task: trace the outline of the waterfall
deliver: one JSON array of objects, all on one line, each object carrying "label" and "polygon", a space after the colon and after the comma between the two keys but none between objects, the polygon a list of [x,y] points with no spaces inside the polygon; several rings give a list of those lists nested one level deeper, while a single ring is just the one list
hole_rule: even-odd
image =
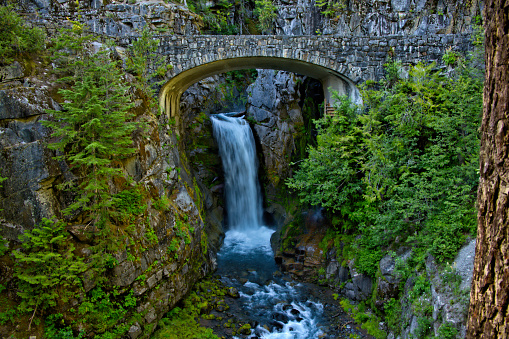
[{"label": "waterfall", "polygon": [[225,190],[228,230],[225,235],[224,243],[218,254],[218,264],[217,273],[239,290],[242,313],[237,313],[237,316],[247,317],[242,322],[255,324],[247,338],[277,339],[282,338],[304,339],[319,338],[324,334],[317,322],[323,311],[323,305],[301,297],[304,286],[284,280],[273,273],[278,269],[274,260],[270,240],[274,230],[262,225],[262,203],[260,186],[258,182],[256,150],[253,136],[249,124],[241,118],[237,118],[223,114],[212,115],[213,133],[219,147],[225,178]]},{"label": "waterfall", "polygon": [[224,114],[217,114],[211,118],[213,126],[213,132],[217,141],[225,175],[225,184],[227,219],[230,229],[240,230],[252,230],[261,227],[262,207],[262,202],[259,183],[258,182],[258,164],[256,156],[256,149],[253,136],[249,125],[244,119],[240,118],[230,117]]}]

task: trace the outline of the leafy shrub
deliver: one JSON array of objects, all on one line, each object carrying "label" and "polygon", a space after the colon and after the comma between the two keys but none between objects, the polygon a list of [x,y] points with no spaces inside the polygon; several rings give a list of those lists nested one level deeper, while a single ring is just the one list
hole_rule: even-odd
[{"label": "leafy shrub", "polygon": [[274,5],[272,0],[255,0],[255,8],[254,13],[258,16],[259,22],[259,28],[262,32],[266,32],[271,33],[274,23],[274,22],[277,17],[277,12],[276,14],[277,7]]},{"label": "leafy shrub", "polygon": [[417,320],[418,325],[414,332],[414,334],[418,339],[422,339],[426,338],[426,334],[430,332],[432,325],[432,321],[430,318],[426,317],[419,317]]},{"label": "leafy shrub", "polygon": [[87,325],[87,329],[98,334],[95,338],[116,338],[127,332],[130,326],[125,323],[119,324],[120,321],[125,318],[129,311],[136,307],[136,299],[132,290],[123,296],[115,289],[108,291],[99,286],[89,291],[80,305],[77,312],[80,317],[79,323]]},{"label": "leafy shrub", "polygon": [[2,256],[8,251],[8,247],[6,246],[7,242],[7,240],[2,237],[4,236],[0,236],[0,256]]},{"label": "leafy shrub", "polygon": [[59,314],[52,314],[48,316],[45,320],[45,337],[55,339],[79,339],[83,337],[85,333],[81,332],[75,338],[72,328],[69,326],[65,326],[62,314],[58,313]]},{"label": "leafy shrub", "polygon": [[346,9],[346,1],[344,0],[318,0],[315,2],[315,6],[320,8],[321,9],[321,13],[327,17],[331,18],[335,18],[336,17],[342,12]]},{"label": "leafy shrub", "polygon": [[380,319],[373,314],[366,312],[365,304],[362,301],[358,306],[352,305],[348,299],[343,299],[339,302],[345,312],[349,313],[354,319],[358,323],[362,323],[361,327],[366,330],[369,334],[373,336],[377,339],[384,339],[388,336],[385,331],[379,329],[379,321]]},{"label": "leafy shrub", "polygon": [[438,328],[439,337],[443,339],[453,339],[457,338],[458,334],[458,329],[455,327],[450,323],[445,322]]},{"label": "leafy shrub", "polygon": [[385,319],[390,330],[394,332],[395,334],[399,334],[401,330],[401,323],[402,309],[400,301],[392,298],[384,305]]},{"label": "leafy shrub", "polygon": [[355,263],[360,273],[366,274],[374,278],[378,269],[379,262],[383,256],[383,252],[379,250],[371,250],[362,248],[358,253]]},{"label": "leafy shrub", "polygon": [[420,296],[424,294],[429,292],[431,288],[431,284],[427,278],[426,274],[424,273],[418,276],[417,276],[414,282],[414,286],[410,292],[410,298],[415,300],[416,299]]},{"label": "leafy shrub", "polygon": [[413,246],[413,268],[422,266],[428,254],[433,254],[440,263],[452,258],[463,244],[466,236],[475,234],[476,214],[475,205],[478,180],[477,168],[480,143],[478,131],[482,109],[482,78],[474,75],[477,71],[467,67],[453,78],[449,78],[435,69],[435,65],[418,64],[409,70],[409,78],[403,79],[400,75],[400,64],[391,60],[387,65],[387,78],[377,84],[371,83],[362,88],[364,107],[355,107],[345,98],[336,96],[334,117],[316,120],[318,134],[316,147],[310,147],[308,157],[299,163],[300,167],[285,184],[296,191],[302,203],[326,208],[337,232],[353,236],[356,249],[356,267],[365,274],[375,275],[378,261],[395,242]]},{"label": "leafy shrub", "polygon": [[139,191],[135,190],[125,190],[120,192],[114,196],[114,204],[117,211],[123,220],[127,222],[132,222],[134,219],[145,211],[146,207],[142,202],[142,195]]},{"label": "leafy shrub", "polygon": [[41,29],[36,27],[32,28],[27,27],[24,20],[14,11],[14,7],[10,6],[0,6],[0,64],[8,64],[12,62],[16,56],[27,53],[34,53],[43,50],[44,47],[45,35]]},{"label": "leafy shrub", "polygon": [[154,339],[171,338],[179,339],[188,338],[215,339],[219,339],[215,334],[214,336],[212,329],[202,327],[197,323],[193,314],[186,309],[183,309],[176,307],[170,311],[167,316],[160,321],[158,325],[161,329],[153,336]]},{"label": "leafy shrub", "polygon": [[156,199],[154,199],[153,202],[152,207],[160,211],[168,211],[171,205],[169,198],[165,195],[164,195],[160,197],[162,198]]},{"label": "leafy shrub", "polygon": [[443,63],[448,66],[453,66],[460,60],[461,56],[456,52],[449,50],[448,50],[443,54],[442,59]]}]

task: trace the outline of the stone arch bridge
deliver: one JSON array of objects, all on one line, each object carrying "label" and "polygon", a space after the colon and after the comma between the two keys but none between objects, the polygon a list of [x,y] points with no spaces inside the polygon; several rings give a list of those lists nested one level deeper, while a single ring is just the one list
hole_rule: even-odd
[{"label": "stone arch bridge", "polygon": [[326,100],[331,98],[330,89],[335,90],[350,97],[355,102],[362,101],[356,85],[367,80],[380,80],[384,73],[383,66],[390,57],[401,61],[403,66],[415,64],[419,61],[442,63],[442,56],[446,50],[451,50],[463,52],[471,49],[470,34],[431,34],[433,35],[414,36],[392,35],[376,37],[356,36],[347,37],[330,35],[324,36],[244,36],[200,35],[188,36],[176,35],[159,37],[160,41],[158,53],[167,56],[174,68],[167,73],[167,81],[160,90],[159,98],[161,109],[171,117],[178,111],[181,95],[189,86],[203,78],[233,70],[256,68],[263,68],[289,71],[318,79],[322,82],[325,93]]}]

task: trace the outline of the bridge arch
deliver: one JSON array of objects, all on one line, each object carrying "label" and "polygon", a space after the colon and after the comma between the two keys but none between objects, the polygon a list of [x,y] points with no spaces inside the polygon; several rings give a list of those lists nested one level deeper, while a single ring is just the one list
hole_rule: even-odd
[{"label": "bridge arch", "polygon": [[315,44],[317,38],[311,37],[302,37],[298,39],[286,37],[226,36],[199,36],[190,41],[186,39],[174,39],[160,43],[160,53],[168,55],[174,67],[168,74],[168,81],[164,84],[159,93],[160,107],[169,117],[174,117],[179,108],[181,95],[187,88],[201,79],[233,70],[250,69],[271,69],[287,71],[312,77],[322,82],[326,100],[330,101],[332,96],[330,90],[336,91],[351,98],[355,102],[361,102],[360,94],[354,82],[347,75],[349,69],[335,59],[328,50]]}]

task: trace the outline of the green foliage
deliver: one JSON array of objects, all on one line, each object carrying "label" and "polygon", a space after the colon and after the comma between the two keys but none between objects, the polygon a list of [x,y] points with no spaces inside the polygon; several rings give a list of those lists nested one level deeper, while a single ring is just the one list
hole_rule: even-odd
[{"label": "green foliage", "polygon": [[450,323],[445,322],[438,328],[439,337],[443,339],[453,339],[457,338],[459,330]]},{"label": "green foliage", "polygon": [[344,0],[318,0],[315,2],[315,6],[320,8],[321,9],[321,13],[327,17],[331,18],[335,18],[344,11],[346,10],[346,1]]},{"label": "green foliage", "polygon": [[316,121],[318,134],[316,147],[309,147],[309,157],[300,163],[300,168],[293,177],[287,180],[287,186],[297,191],[301,202],[322,206],[339,213],[346,218],[351,215],[356,206],[350,206],[348,202],[360,201],[361,197],[361,188],[358,174],[365,152],[362,148],[363,132],[360,123],[357,118],[358,110],[345,99],[335,96],[339,100],[335,103],[336,113],[334,117],[325,117]]},{"label": "green foliage", "polygon": [[457,271],[455,268],[450,265],[447,265],[442,274],[442,279],[443,283],[450,287],[453,292],[457,295],[461,294],[460,293],[460,287],[462,280],[461,276]]},{"label": "green foliage", "polygon": [[[180,245],[180,241],[176,238],[172,238],[172,239],[169,246],[167,248],[167,253],[170,253],[175,252],[179,249]],[[175,255],[175,259],[178,258],[176,253]]]},{"label": "green foliage", "polygon": [[150,244],[154,245],[158,243],[159,241],[157,236],[153,228],[149,225],[147,225],[146,228],[145,232],[145,236],[149,242]]},{"label": "green foliage", "polygon": [[413,288],[412,289],[409,294],[410,299],[416,300],[419,297],[426,293],[430,293],[431,285],[425,273],[416,277]]},{"label": "green foliage", "polygon": [[400,301],[393,298],[391,298],[384,306],[385,319],[387,323],[389,329],[396,334],[399,334],[401,330],[401,323],[402,309]]},{"label": "green foliage", "polygon": [[154,199],[152,205],[152,207],[160,211],[167,211],[170,209],[171,205],[171,203],[169,199],[165,194],[158,199]]},{"label": "green foliage", "polygon": [[366,330],[369,334],[373,336],[377,339],[384,339],[387,337],[387,333],[384,331],[379,329],[379,325],[380,319],[373,314],[367,311],[364,303],[362,302],[356,306],[352,304],[348,299],[341,299],[340,304],[346,313],[352,316],[354,320],[358,323],[360,323],[362,328]]},{"label": "green foliage", "polygon": [[118,61],[112,61],[109,48],[102,48],[94,54],[87,48],[93,41],[92,36],[86,34],[84,27],[74,22],[72,29],[63,29],[54,40],[53,59],[60,66],[57,71],[61,76],[60,81],[69,84],[71,88],[58,90],[64,100],[61,111],[47,110],[54,118],[44,124],[53,129],[52,136],[56,138],[55,142],[49,145],[50,148],[62,152],[57,158],[66,160],[79,179],[66,184],[77,193],[77,200],[65,209],[65,213],[70,214],[79,210],[90,214],[93,224],[103,227],[107,222],[108,214],[116,200],[109,191],[109,180],[125,175],[116,163],[133,154],[131,135],[137,125],[131,121],[132,115],[128,112],[133,105],[128,93],[128,87],[123,81],[123,72]]},{"label": "green foliage", "polygon": [[442,57],[442,61],[443,61],[445,65],[450,66],[455,66],[461,59],[461,55],[458,53],[451,50],[447,50],[443,55]]},{"label": "green foliage", "polygon": [[35,53],[44,49],[45,33],[38,27],[28,28],[24,20],[17,14],[12,6],[0,6],[0,64],[8,64],[13,62],[15,57],[27,53]]},{"label": "green foliage", "polygon": [[167,71],[173,68],[164,57],[156,53],[158,48],[159,40],[154,38],[154,33],[147,26],[141,31],[139,36],[128,49],[128,56],[126,63],[128,70],[134,74],[136,78],[134,85],[143,95],[149,107],[154,107],[157,105],[156,94],[156,90],[151,81],[155,77],[164,77]]},{"label": "green foliage", "polygon": [[160,321],[158,325],[161,329],[152,337],[155,339],[180,339],[189,338],[212,339],[219,339],[215,334],[214,336],[212,329],[202,327],[196,322],[194,314],[188,312],[188,310],[176,307],[170,311],[167,316]]},{"label": "green foliage", "polygon": [[190,0],[188,3],[190,9],[196,13],[202,16],[204,25],[203,32],[208,33],[231,35],[238,34],[242,29],[240,24],[235,22],[235,12],[238,11],[241,15],[245,14],[244,4],[229,0],[222,0],[215,2],[213,7],[210,7],[210,4],[203,0]]},{"label": "green foliage", "polygon": [[17,295],[22,299],[18,309],[22,312],[31,312],[35,314],[37,310],[43,311],[49,308],[56,306],[58,302],[65,302],[73,296],[73,291],[81,286],[79,275],[87,269],[83,259],[74,255],[74,247],[69,240],[69,235],[66,230],[64,222],[44,219],[42,223],[30,231],[26,231],[21,237],[23,251],[12,251],[16,260],[15,275],[19,282]]},{"label": "green foliage", "polygon": [[0,257],[4,255],[8,250],[7,244],[8,242],[7,240],[2,237],[4,236],[0,236]]},{"label": "green foliage", "polygon": [[225,82],[219,85],[218,90],[222,95],[221,104],[223,111],[233,111],[238,110],[239,107],[245,107],[247,100],[246,88],[256,80],[257,72],[255,69],[249,69],[247,70],[238,70],[225,72],[223,75]]},{"label": "green foliage", "polygon": [[0,312],[0,325],[3,325],[9,322],[13,324],[17,323],[16,322],[17,309],[15,308],[10,308],[3,312]]},{"label": "green foliage", "polygon": [[355,237],[355,263],[361,271],[373,276],[377,269],[377,262],[396,240],[401,244],[412,245],[414,249],[413,262],[415,269],[422,265],[428,254],[433,254],[440,263],[453,257],[464,242],[467,235],[475,235],[476,215],[475,204],[478,181],[479,126],[482,109],[482,80],[467,60],[453,78],[449,78],[436,71],[433,64],[427,66],[419,64],[410,69],[408,79],[400,78],[400,63],[391,60],[386,66],[388,71],[386,79],[378,84],[370,83],[363,87],[364,108],[356,108],[344,98],[336,97],[335,116],[317,120],[317,147],[309,147],[309,157],[302,162],[293,177],[287,181],[288,187],[296,190],[301,202],[327,208],[338,234],[347,233]]},{"label": "green foliage", "polygon": [[146,209],[146,205],[144,205],[142,201],[143,195],[137,190],[125,190],[120,192],[113,197],[114,201],[114,206],[121,220],[125,222],[134,222],[135,218],[143,214]]},{"label": "green foliage", "polygon": [[88,292],[77,311],[79,318],[78,324],[86,324],[89,331],[97,333],[95,338],[117,338],[125,334],[128,330],[130,326],[126,321],[119,325],[119,324],[136,306],[136,298],[132,290],[123,295],[115,288],[111,291],[106,291],[104,287],[98,286]]},{"label": "green foliage", "polygon": [[277,11],[276,13],[277,8],[274,4],[272,0],[255,0],[255,7],[254,14],[258,17],[259,23],[259,28],[262,32],[271,34],[274,24],[274,22],[277,17]]},{"label": "green foliage", "polygon": [[187,222],[187,215],[184,215],[183,220],[179,217],[178,216],[175,220],[175,224],[174,231],[177,237],[184,240],[185,244],[187,245],[191,243],[191,237],[189,233],[192,228],[191,227]]},{"label": "green foliage", "polygon": [[45,319],[45,334],[44,332],[46,338],[59,339],[79,339],[83,337],[85,333],[81,332],[77,335],[79,336],[74,336],[73,330],[72,330],[71,326],[66,326],[63,318],[62,314],[58,313],[56,314],[52,314]]},{"label": "green foliage", "polygon": [[354,262],[359,271],[359,273],[363,273],[373,277],[375,276],[378,269],[378,265],[384,254],[381,250],[361,248],[357,256],[357,260]]},{"label": "green foliage", "polygon": [[414,334],[416,338],[421,339],[427,338],[426,337],[426,336],[430,331],[432,327],[432,320],[428,317],[420,317],[418,318],[417,319],[417,323],[418,325],[413,334]]},{"label": "green foliage", "polygon": [[214,335],[212,329],[202,327],[197,323],[195,319],[200,316],[206,319],[213,318],[208,314],[215,305],[220,304],[225,307],[228,308],[224,301],[224,297],[227,292],[223,285],[219,281],[209,277],[197,283],[191,292],[180,302],[179,307],[174,308],[159,322],[158,326],[159,330],[153,336],[154,339],[180,339],[189,338],[212,339],[220,339]]},{"label": "green foliage", "polygon": [[203,254],[206,255],[208,251],[208,238],[207,234],[203,229],[201,233],[201,238],[200,243],[202,251]]}]

